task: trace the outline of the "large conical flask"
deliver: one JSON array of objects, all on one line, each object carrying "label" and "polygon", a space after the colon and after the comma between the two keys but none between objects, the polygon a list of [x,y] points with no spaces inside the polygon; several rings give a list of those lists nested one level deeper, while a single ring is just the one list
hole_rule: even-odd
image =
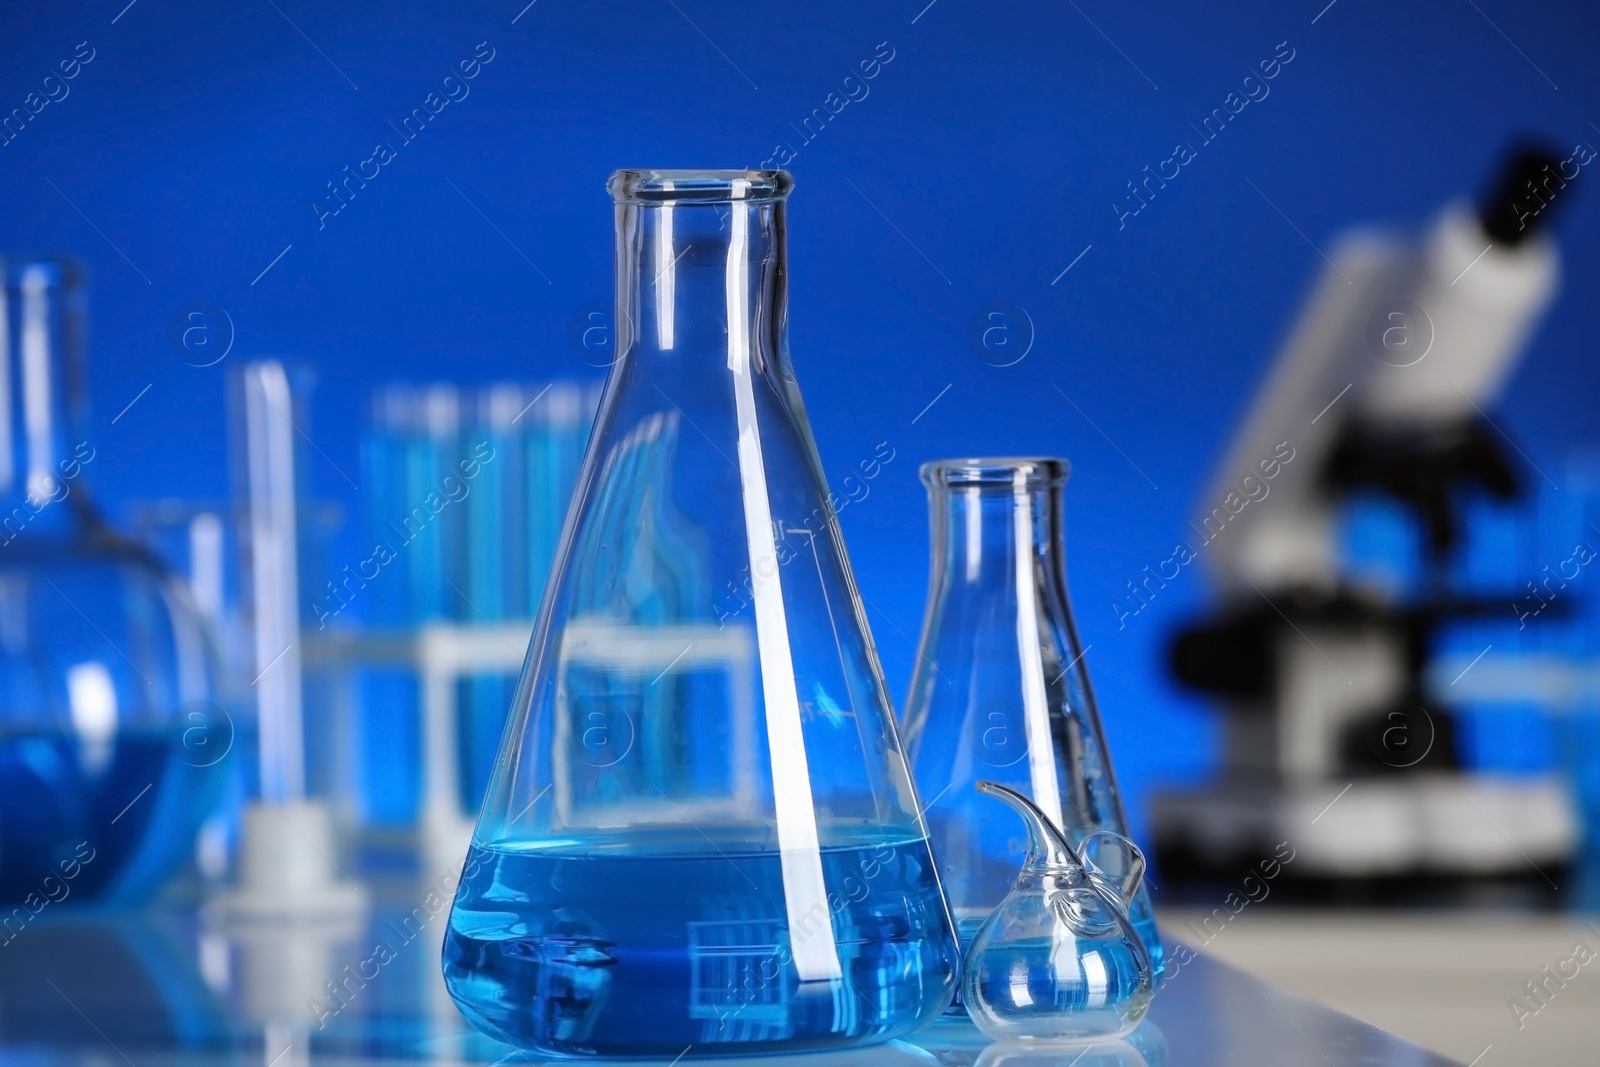
[{"label": "large conical flask", "polygon": [[[1034,803],[1076,848],[1095,831],[1129,833],[1068,598],[1064,564],[1062,491],[1068,476],[1067,461],[1049,458],[979,458],[933,461],[920,467],[930,504],[931,566],[929,600],[904,718],[906,742],[917,780],[928,799],[927,819],[943,883],[965,945],[1010,890],[1028,842],[1010,811],[983,798],[974,785],[985,779],[1010,787]],[[1164,956],[1146,888],[1139,886],[1128,911],[1160,975]]]},{"label": "large conical flask", "polygon": [[454,903],[443,954],[447,985],[462,1011],[486,1034],[539,1052],[617,1057],[702,1056],[837,1047],[890,1039],[941,1013],[953,993],[958,951],[920,810],[786,346],[786,172],[620,170],[608,184],[616,204],[616,352],[496,764]]}]

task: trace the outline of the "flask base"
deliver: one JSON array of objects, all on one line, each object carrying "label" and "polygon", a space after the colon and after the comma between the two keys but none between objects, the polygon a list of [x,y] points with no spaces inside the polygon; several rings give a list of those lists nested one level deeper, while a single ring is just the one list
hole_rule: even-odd
[{"label": "flask base", "polygon": [[832,1049],[892,1040],[939,1014],[955,988],[954,948],[925,840],[822,849],[822,865],[830,896],[816,922],[831,921],[842,977],[800,982],[793,959],[793,945],[816,930],[789,930],[779,854],[722,849],[688,854],[578,853],[573,850],[473,848],[444,941],[445,984],[468,1020],[490,1037],[542,1053],[620,1058],[731,1055]]}]

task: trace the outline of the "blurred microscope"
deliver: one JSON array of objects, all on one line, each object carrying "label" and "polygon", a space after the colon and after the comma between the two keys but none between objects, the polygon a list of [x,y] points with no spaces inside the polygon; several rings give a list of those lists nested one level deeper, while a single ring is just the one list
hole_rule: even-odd
[{"label": "blurred microscope", "polygon": [[[1418,238],[1364,229],[1341,239],[1190,527],[1218,595],[1213,613],[1177,634],[1169,666],[1180,683],[1221,703],[1224,727],[1221,775],[1209,787],[1158,794],[1154,807],[1157,847],[1170,873],[1236,871],[1286,840],[1296,848],[1295,874],[1312,883],[1483,876],[1538,879],[1571,859],[1580,831],[1569,787],[1555,771],[1516,775],[1484,773],[1463,763],[1457,699],[1466,689],[1438,683],[1441,637],[1456,628],[1514,623],[1505,606],[1528,595],[1509,571],[1504,589],[1478,590],[1461,581],[1459,564],[1486,512],[1527,497],[1540,476],[1489,415],[1523,347],[1557,290],[1560,259],[1548,225],[1592,149],[1565,158],[1533,147],[1516,151],[1477,208],[1454,203]],[[1344,539],[1352,509],[1375,499],[1410,526],[1414,558],[1408,582],[1369,583],[1350,565]]]}]

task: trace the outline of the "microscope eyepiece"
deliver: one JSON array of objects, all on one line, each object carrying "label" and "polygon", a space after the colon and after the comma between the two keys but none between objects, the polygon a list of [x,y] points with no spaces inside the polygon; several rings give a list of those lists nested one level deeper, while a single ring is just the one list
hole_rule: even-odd
[{"label": "microscope eyepiece", "polygon": [[1555,203],[1571,196],[1566,190],[1571,180],[1578,175],[1578,160],[1563,157],[1543,145],[1525,144],[1515,148],[1508,154],[1488,195],[1480,201],[1478,216],[1486,235],[1497,245],[1516,247],[1548,224]]}]

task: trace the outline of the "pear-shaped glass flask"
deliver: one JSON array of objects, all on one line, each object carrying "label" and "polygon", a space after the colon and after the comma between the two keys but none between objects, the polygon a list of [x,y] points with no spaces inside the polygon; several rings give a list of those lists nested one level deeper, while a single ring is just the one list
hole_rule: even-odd
[{"label": "pear-shaped glass flask", "polygon": [[[214,645],[187,591],[149,553],[118,534],[92,503],[87,485],[103,461],[89,438],[84,360],[85,315],[81,268],[60,257],[11,257],[0,262],[5,287],[0,307],[0,901],[7,916],[29,918],[50,902],[97,898],[127,901],[148,895],[186,858],[230,768],[224,761],[234,744],[233,722],[214,701],[217,666]],[[9,918],[2,941],[18,936]]]},{"label": "pear-shaped glass flask", "polygon": [[[905,712],[904,740],[922,793],[928,798],[927,819],[944,886],[964,943],[1011,886],[1022,844],[1014,818],[973,791],[975,781],[988,778],[1019,791],[1040,808],[1073,846],[1101,829],[1126,836],[1128,829],[1066,590],[1062,499],[1069,466],[1063,459],[1005,457],[932,461],[920,468],[929,495],[931,555],[929,600]],[[1164,956],[1147,892],[1141,887],[1130,908],[1160,975]]]},{"label": "pear-shaped glass flask", "polygon": [[1029,842],[1025,861],[1008,894],[980,925],[966,954],[962,981],[964,1005],[976,1026],[992,1039],[1008,1041],[1052,1041],[1121,1036],[1132,1031],[1143,1018],[1154,990],[1154,972],[1149,952],[1128,914],[1128,905],[1143,880],[1144,858],[1135,845],[1123,836],[1103,831],[1088,835],[1076,848],[1071,847],[1049,818],[1020,792],[982,780],[976,790],[1004,801],[1026,822]]},{"label": "pear-shaped glass flask", "polygon": [[445,938],[444,975],[457,1004],[486,1034],[547,1053],[664,1058],[836,1047],[889,1039],[940,1013],[954,992],[955,940],[881,674],[786,348],[785,200],[792,181],[783,171],[618,171],[609,186],[616,203],[617,349]]}]

